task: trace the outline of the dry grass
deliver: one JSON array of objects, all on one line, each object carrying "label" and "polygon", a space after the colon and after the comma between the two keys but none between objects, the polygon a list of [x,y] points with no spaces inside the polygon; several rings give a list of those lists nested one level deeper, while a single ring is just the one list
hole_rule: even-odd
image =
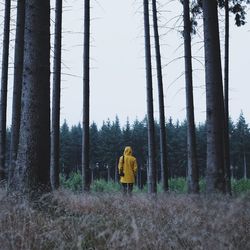
[{"label": "dry grass", "polygon": [[220,249],[250,249],[250,193],[243,197],[233,198],[221,196],[212,196],[208,197],[202,196],[167,194],[160,194],[156,197],[151,197],[144,194],[136,194],[131,198],[123,198],[119,193],[109,194],[83,194],[79,195],[63,190],[44,196],[38,201],[34,203],[29,203],[20,197],[16,196],[6,196],[4,191],[0,191],[0,249],[7,249],[115,249]]}]

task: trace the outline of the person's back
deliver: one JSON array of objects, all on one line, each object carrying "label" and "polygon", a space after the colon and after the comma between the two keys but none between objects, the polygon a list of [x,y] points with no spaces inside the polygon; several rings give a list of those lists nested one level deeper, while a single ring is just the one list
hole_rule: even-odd
[{"label": "person's back", "polygon": [[[123,156],[120,157],[119,161],[118,170],[119,168],[120,179],[121,185],[122,183],[124,193],[131,193],[133,188],[133,184],[135,183],[135,177],[137,169],[137,163],[136,159],[132,154],[132,149],[130,146],[126,146],[124,150]],[[124,175],[120,175],[123,171]]]}]

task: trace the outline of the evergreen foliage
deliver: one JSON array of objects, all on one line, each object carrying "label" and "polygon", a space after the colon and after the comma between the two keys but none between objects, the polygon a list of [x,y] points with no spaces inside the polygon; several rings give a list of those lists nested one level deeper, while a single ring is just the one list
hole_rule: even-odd
[{"label": "evergreen foliage", "polygon": [[[115,170],[118,158],[123,154],[124,147],[128,145],[132,146],[134,154],[138,162],[138,171],[137,182],[140,188],[146,184],[147,164],[147,125],[145,119],[141,121],[137,119],[130,125],[129,120],[122,129],[117,116],[115,121],[106,120],[100,128],[93,122],[90,127],[90,152],[92,180],[100,179],[118,181],[118,176]],[[230,118],[229,126],[229,130],[231,141],[230,147],[231,161],[232,177],[236,179],[244,178],[244,167],[247,166],[247,177],[250,177],[250,131],[249,126],[245,120],[243,113],[241,113],[238,120],[234,123]],[[170,179],[182,178],[186,177],[187,160],[186,143],[186,121],[182,122],[178,121],[174,122],[170,117],[166,125],[168,141],[168,162]],[[81,141],[82,129],[80,124],[69,128],[65,120],[61,128],[61,172],[66,179],[71,178],[70,173],[80,171],[81,159]],[[197,140],[197,160],[201,178],[205,177],[206,165],[205,167],[206,157],[206,123],[201,123],[196,126]],[[160,179],[160,161],[159,154],[157,154],[158,182]],[[156,140],[159,141],[159,125],[156,123]],[[159,152],[159,148],[157,148],[156,152]]]}]

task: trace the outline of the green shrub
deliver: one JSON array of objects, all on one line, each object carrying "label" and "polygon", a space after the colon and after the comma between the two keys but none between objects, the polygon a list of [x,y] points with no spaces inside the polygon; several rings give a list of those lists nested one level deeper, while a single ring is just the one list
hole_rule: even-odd
[{"label": "green shrub", "polygon": [[241,180],[232,179],[232,189],[233,193],[239,194],[240,193],[244,193],[248,191],[250,191],[250,179],[239,179]]},{"label": "green shrub", "polygon": [[182,177],[178,178],[170,179],[169,183],[169,187],[170,191],[172,191],[180,193],[186,193],[187,191],[187,186],[186,179]]},{"label": "green shrub", "polygon": [[61,186],[67,189],[69,189],[73,191],[81,191],[82,185],[82,177],[80,172],[78,171],[79,172],[74,172],[70,174],[69,178],[66,180],[65,176],[61,175],[60,178],[60,180]]},{"label": "green shrub", "polygon": [[[179,193],[187,193],[187,181],[184,177],[180,177],[178,178],[173,178],[169,180],[169,191],[171,191]],[[200,193],[201,192],[202,194],[205,190],[205,182],[204,178],[203,178],[199,180]],[[159,193],[163,192],[162,184],[160,183],[158,183],[157,188],[157,192],[159,192]],[[145,191],[147,191],[147,185],[145,185]]]},{"label": "green shrub", "polygon": [[[82,185],[82,177],[80,172],[74,172],[73,174],[72,172],[67,180],[65,177],[66,176],[60,175],[60,180],[61,186],[67,189],[69,189],[75,192],[77,192],[81,191]],[[99,179],[101,180],[95,180],[91,185],[91,190],[95,192],[106,192],[119,191],[120,189],[120,184],[116,183],[112,181],[108,182],[103,179]]]},{"label": "green shrub", "polygon": [[116,183],[112,181],[108,182],[103,179],[99,179],[101,180],[95,180],[91,185],[91,190],[93,190],[95,192],[110,192],[119,191],[120,189],[120,184]]},{"label": "green shrub", "polygon": [[201,193],[205,192],[206,182],[205,184],[205,179],[203,178],[199,180],[199,184],[200,192]]}]

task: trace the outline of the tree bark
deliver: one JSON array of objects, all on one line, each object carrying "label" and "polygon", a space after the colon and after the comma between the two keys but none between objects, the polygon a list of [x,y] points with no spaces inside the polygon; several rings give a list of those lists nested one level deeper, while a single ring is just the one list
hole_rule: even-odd
[{"label": "tree bark", "polygon": [[151,193],[156,193],[157,191],[157,175],[155,159],[155,130],[154,125],[153,106],[153,102],[152,79],[152,73],[151,56],[150,33],[149,17],[148,0],[144,0],[144,21],[145,43],[145,49],[146,71],[146,77],[147,99],[147,112],[148,134],[148,192]]},{"label": "tree bark", "polygon": [[89,106],[89,81],[90,83],[89,74],[89,65],[90,43],[90,0],[85,0],[84,3],[84,43],[83,66],[83,126],[82,149],[82,164],[83,186],[83,190],[85,191],[90,191],[91,176],[89,162]]},{"label": "tree bark", "polygon": [[0,180],[1,180],[5,179],[6,175],[5,160],[6,162],[6,121],[7,99],[8,72],[9,52],[9,47],[10,25],[10,17],[11,1],[9,0],[5,0],[5,5],[4,24],[3,41],[2,60],[2,64],[1,85],[1,89],[0,110]]},{"label": "tree bark", "polygon": [[186,101],[187,123],[187,142],[188,164],[188,193],[199,193],[199,172],[197,164],[196,149],[196,136],[194,116],[193,88],[192,65],[191,37],[190,33],[191,33],[190,11],[189,4],[189,0],[183,0],[184,16],[184,43],[185,65],[185,69],[186,91]]},{"label": "tree bark", "polygon": [[224,157],[225,168],[226,184],[226,192],[231,195],[231,180],[230,159],[230,149],[229,128],[229,5],[228,0],[225,0],[225,44],[224,73],[224,95],[225,115],[225,127],[224,148],[225,152]]},{"label": "tree bark", "polygon": [[54,58],[53,87],[52,110],[52,120],[51,143],[51,159],[50,172],[51,184],[53,189],[57,189],[59,186],[59,175],[60,169],[59,171],[60,148],[60,102],[61,80],[61,53],[62,19],[62,0],[56,0],[55,17],[55,26],[54,49]]},{"label": "tree bark", "polygon": [[12,180],[16,166],[17,154],[19,139],[20,126],[21,114],[21,103],[22,85],[23,67],[24,45],[24,37],[25,15],[25,0],[18,0],[17,5],[16,31],[15,44],[15,50],[14,73],[13,93],[12,108],[12,119],[11,134],[10,157],[10,166],[8,176],[8,180],[10,188],[13,184]]},{"label": "tree bark", "polygon": [[244,148],[243,156],[244,170],[244,179],[247,180],[247,167],[246,154],[245,150]]},{"label": "tree bark", "polygon": [[209,193],[218,192],[225,192],[224,156],[224,114],[223,91],[222,81],[221,58],[220,54],[219,31],[218,25],[217,0],[203,0],[204,35],[205,51],[205,61],[206,83],[206,104],[207,126],[207,161],[206,184],[206,191]]},{"label": "tree bark", "polygon": [[35,0],[26,0],[25,17],[24,53],[23,81],[22,104],[22,108],[20,130],[20,138],[18,150],[17,163],[18,171],[14,172],[17,186],[21,192],[28,193],[28,195],[36,195],[37,191],[44,192],[50,190],[50,102],[50,0],[39,1]]},{"label": "tree bark", "polygon": [[161,173],[161,180],[163,188],[165,192],[169,190],[168,180],[167,159],[167,148],[166,131],[165,120],[164,99],[162,70],[161,57],[160,44],[159,39],[158,26],[157,7],[156,0],[152,0],[153,22],[154,33],[155,43],[156,63],[157,69],[158,89],[159,103],[159,112],[160,134],[160,151]]}]

